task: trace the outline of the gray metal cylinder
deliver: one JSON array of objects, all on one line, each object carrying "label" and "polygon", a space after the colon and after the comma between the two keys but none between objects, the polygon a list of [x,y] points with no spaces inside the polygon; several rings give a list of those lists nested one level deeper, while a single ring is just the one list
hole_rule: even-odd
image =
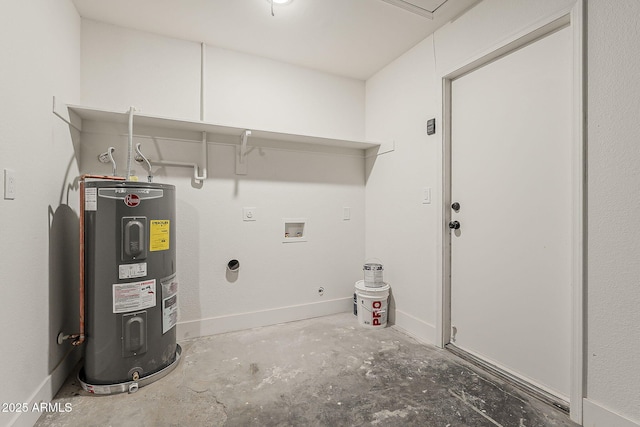
[{"label": "gray metal cylinder", "polygon": [[177,305],[175,187],[171,185],[135,182],[92,181],[85,184],[85,248],[86,336],[83,375],[85,381],[94,385],[122,383],[144,378],[162,370],[176,361],[176,335]]}]

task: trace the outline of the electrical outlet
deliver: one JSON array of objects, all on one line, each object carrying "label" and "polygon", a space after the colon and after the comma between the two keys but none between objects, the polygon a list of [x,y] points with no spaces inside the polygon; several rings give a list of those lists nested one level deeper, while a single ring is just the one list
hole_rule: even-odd
[{"label": "electrical outlet", "polygon": [[254,207],[247,207],[243,208],[243,220],[246,221],[255,221],[257,220],[256,215],[256,210],[258,210]]},{"label": "electrical outlet", "polygon": [[11,200],[15,199],[16,195],[16,180],[15,171],[4,168],[4,200]]}]

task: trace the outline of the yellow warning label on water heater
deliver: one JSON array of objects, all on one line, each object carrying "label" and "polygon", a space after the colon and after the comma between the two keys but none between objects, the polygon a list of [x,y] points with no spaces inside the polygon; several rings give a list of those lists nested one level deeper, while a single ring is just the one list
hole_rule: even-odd
[{"label": "yellow warning label on water heater", "polygon": [[150,246],[149,244],[150,251],[157,251],[168,250],[170,247],[170,220],[151,220],[150,223]]}]

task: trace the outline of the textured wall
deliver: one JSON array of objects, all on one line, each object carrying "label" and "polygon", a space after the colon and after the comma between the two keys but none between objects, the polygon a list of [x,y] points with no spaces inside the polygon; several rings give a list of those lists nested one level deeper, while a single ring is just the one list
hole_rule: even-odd
[{"label": "textured wall", "polygon": [[588,20],[588,240],[588,307],[587,397],[592,401],[640,424],[640,309],[640,222],[637,215],[640,210],[640,150],[638,146],[640,131],[640,82],[638,78],[640,42],[640,26],[637,19],[640,14],[640,3],[634,0],[626,0],[613,2],[595,0],[587,2]]},{"label": "textured wall", "polygon": [[89,20],[82,19],[82,105],[121,111],[126,111],[132,105],[144,113],[170,117],[200,120],[200,46],[196,43],[164,37]]},{"label": "textured wall", "polygon": [[[0,70],[0,117],[0,167],[15,170],[17,194],[15,200],[0,200],[0,264],[0,273],[3,283],[0,339],[2,343],[0,371],[0,403],[30,403],[34,400],[50,400],[73,366],[73,358],[64,358],[69,346],[58,346],[55,339],[59,330],[77,330],[78,237],[77,194],[73,184],[77,169],[69,128],[51,112],[53,95],[78,103],[80,88],[80,19],[71,1],[52,2],[44,0],[27,1],[3,1],[0,17],[0,50],[3,58]],[[32,425],[39,413],[21,415],[17,425]],[[0,425],[7,425],[20,414],[1,412]],[[67,259],[65,251],[73,255]]]},{"label": "textured wall", "polygon": [[365,85],[363,81],[338,76],[254,56],[209,46],[206,51],[207,65],[207,87],[206,121],[267,130],[337,138],[364,139],[364,97]]},{"label": "textured wall", "polygon": [[[438,89],[434,73],[432,38],[428,38],[367,81],[367,138],[395,142],[395,151],[368,159],[368,174],[366,199],[367,225],[366,253],[368,258],[379,258],[385,266],[384,279],[391,284],[395,307],[392,311],[392,318],[398,324],[426,341],[434,341],[436,267],[437,213],[440,208],[438,165],[441,147],[438,135],[426,136],[426,120],[436,116],[438,107],[436,103]],[[422,204],[423,187],[431,187],[432,204]]]}]

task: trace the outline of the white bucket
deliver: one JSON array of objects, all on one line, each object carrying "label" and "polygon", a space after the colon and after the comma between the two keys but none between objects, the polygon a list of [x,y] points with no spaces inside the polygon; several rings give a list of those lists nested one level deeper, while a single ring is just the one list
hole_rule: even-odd
[{"label": "white bucket", "polygon": [[364,275],[364,285],[368,287],[381,287],[385,286],[383,279],[383,265],[378,263],[365,263],[363,267]]},{"label": "white bucket", "polygon": [[388,317],[387,313],[388,301],[390,285],[386,284],[383,286],[374,288],[365,286],[365,282],[361,280],[355,283],[357,302],[358,300],[357,313],[359,324],[365,327],[376,328],[383,328],[386,326]]}]

